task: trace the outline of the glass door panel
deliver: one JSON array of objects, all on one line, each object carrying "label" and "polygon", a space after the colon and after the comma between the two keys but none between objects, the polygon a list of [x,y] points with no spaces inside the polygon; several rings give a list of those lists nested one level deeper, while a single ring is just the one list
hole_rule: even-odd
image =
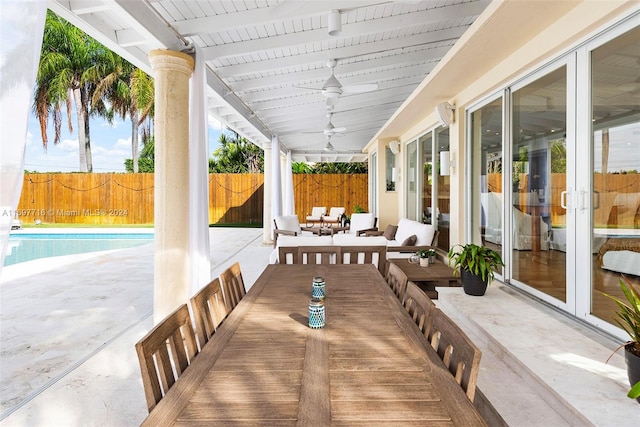
[{"label": "glass door panel", "polygon": [[417,220],[422,219],[417,217],[418,213],[417,207],[418,203],[417,192],[418,180],[417,157],[417,140],[407,144],[406,150],[406,163],[407,167],[406,192],[406,215],[408,219]]},{"label": "glass door panel", "polygon": [[421,201],[422,221],[423,223],[432,224],[432,222],[434,211],[432,207],[433,185],[433,176],[434,172],[433,163],[433,154],[432,133],[430,132],[419,138],[419,147],[422,147],[422,194]]},{"label": "glass door panel", "polygon": [[368,171],[369,169],[370,178],[369,182],[370,182],[369,209],[377,218],[378,216],[378,166],[377,162],[378,158],[377,152],[373,152],[371,156]]},{"label": "glass door panel", "polygon": [[[437,187],[437,195],[435,207],[436,220],[437,228],[439,232],[437,247],[448,252],[449,248],[449,241],[450,233],[449,229],[450,219],[450,180],[449,171],[443,170],[443,166],[440,163]],[[449,127],[445,128],[438,128],[435,133],[436,141],[436,145],[438,149],[438,153],[445,151],[449,151],[450,144],[449,137]]]},{"label": "glass door panel", "polygon": [[600,293],[605,292],[623,298],[618,282],[623,273],[632,283],[640,285],[640,66],[640,28],[636,28],[593,50],[591,54],[591,108],[593,159],[592,170],[593,196],[591,210],[592,225],[591,264],[592,277],[591,314],[610,323],[614,323],[612,315],[617,306]]},{"label": "glass door panel", "polygon": [[512,100],[513,110],[512,141],[512,205],[510,210],[512,231],[511,236],[512,251],[511,256],[512,278],[566,304],[566,245],[561,242],[566,226],[566,212],[561,203],[562,194],[567,190],[566,166],[567,162],[566,132],[567,128],[567,67],[563,66],[513,92]]},{"label": "glass door panel", "polygon": [[[472,202],[474,213],[472,217],[472,228],[474,243],[481,244],[502,253],[503,243],[503,211],[503,142],[502,98],[499,98],[471,113],[471,144],[473,152],[473,184]],[[497,273],[502,274],[501,268]]]}]

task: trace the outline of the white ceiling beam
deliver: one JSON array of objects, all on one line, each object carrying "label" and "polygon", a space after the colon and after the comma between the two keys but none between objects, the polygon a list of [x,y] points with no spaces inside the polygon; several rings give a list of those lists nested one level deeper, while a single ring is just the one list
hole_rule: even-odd
[{"label": "white ceiling beam", "polygon": [[[269,109],[295,105],[305,105],[310,103],[319,102],[325,103],[325,99],[320,90],[305,89],[301,89],[298,96],[294,96],[278,99],[249,103],[250,107],[257,112]],[[399,90],[408,89],[413,90],[416,86],[416,84],[404,84],[401,80],[396,84],[392,84],[395,82],[389,82],[389,84],[381,85],[374,91],[350,95],[343,95],[340,97],[372,94],[379,92],[389,93],[388,90]],[[344,83],[342,87],[350,85],[348,83]],[[345,79],[345,82],[350,82],[350,79]]]},{"label": "white ceiling beam", "polygon": [[[294,104],[305,104],[313,102],[323,102],[326,100],[317,86],[318,90],[293,87],[291,88],[274,88],[273,90],[259,92],[264,99],[253,101],[244,97],[243,98],[252,109],[259,110]],[[397,88],[404,88],[409,86],[414,88],[423,80],[425,75],[432,70],[421,67],[424,73],[414,72],[407,77],[400,77],[394,80],[381,81],[378,85],[376,91]],[[398,75],[398,70],[392,70],[391,71],[376,74],[381,80],[393,78],[393,71]],[[361,81],[353,79],[341,79],[343,87],[357,84]]]},{"label": "white ceiling beam", "polygon": [[[272,86],[284,85],[289,86],[300,85],[313,85],[314,83],[324,83],[329,76],[330,71],[326,68],[319,68],[314,70],[302,71],[295,73],[286,73],[265,77],[257,77],[240,81],[230,82],[228,84],[235,92],[242,93]],[[426,70],[431,70],[442,56],[443,49],[429,49],[423,52],[426,63],[423,64]],[[368,65],[370,61],[361,61],[351,64],[344,64],[350,66],[351,73],[361,72],[369,70]],[[346,77],[342,66],[338,65],[336,68],[336,78],[341,81]],[[360,79],[363,83],[367,75],[363,74],[354,76],[355,79]],[[402,67],[397,66],[396,72],[402,74]],[[369,81],[375,81],[378,80],[374,78]],[[402,60],[397,64],[402,65]],[[376,73],[379,71],[374,69]]]},{"label": "white ceiling beam", "polygon": [[[458,27],[452,29],[429,32],[408,37],[401,37],[384,41],[380,41],[333,49],[328,51],[308,53],[229,66],[214,68],[219,77],[225,78],[279,71],[305,64],[315,64],[326,70],[326,64],[329,59],[350,58],[383,52],[391,52],[397,49],[397,55],[388,55],[384,57],[349,63],[338,62],[336,72],[348,72],[350,67],[362,67],[361,62],[375,61],[383,64],[395,63],[398,59],[398,55],[402,55],[403,62],[422,61],[429,59],[439,59],[450,50],[448,46],[436,48],[426,48],[410,54],[406,54],[406,49],[411,46],[417,47],[424,46],[443,40],[449,40],[461,36],[468,27]],[[408,57],[405,61],[404,56]]]},{"label": "white ceiling beam", "polygon": [[[409,14],[405,14],[382,18],[369,20],[343,25],[343,38],[351,38],[367,34],[398,30],[399,28],[403,28],[437,22],[450,19],[458,19],[465,16],[474,16],[480,14],[486,6],[483,1],[471,3],[465,3],[422,11]],[[203,52],[208,61],[210,59],[239,56],[274,49],[280,49],[293,46],[324,41],[328,38],[326,27],[318,29],[275,36],[203,48]],[[257,23],[251,23],[253,27]]]},{"label": "white ceiling beam", "polygon": [[147,40],[135,30],[131,29],[124,30],[118,30],[115,32],[116,36],[116,41],[120,46],[125,47],[138,46],[146,44]]},{"label": "white ceiling beam", "polygon": [[101,12],[108,11],[111,7],[103,1],[95,0],[83,0],[81,1],[75,0],[68,2],[70,10],[75,14],[80,15]]},{"label": "white ceiling beam", "polygon": [[272,7],[254,9],[232,13],[218,15],[200,18],[195,18],[172,23],[173,26],[181,33],[188,36],[200,33],[207,33],[218,32],[242,28],[246,27],[248,23],[256,23],[267,24],[297,17],[298,18],[319,15],[324,15],[333,9],[341,9],[357,7],[363,7],[363,0],[344,1],[324,1],[320,2],[316,1],[306,2],[301,7],[296,10],[295,17],[288,14],[284,15],[278,12],[282,7],[282,3]]}]

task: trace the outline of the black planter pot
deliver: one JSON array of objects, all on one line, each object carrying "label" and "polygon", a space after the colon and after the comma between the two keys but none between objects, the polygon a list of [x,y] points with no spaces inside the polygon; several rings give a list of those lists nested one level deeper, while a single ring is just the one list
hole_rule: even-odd
[{"label": "black planter pot", "polygon": [[488,280],[482,280],[481,277],[469,272],[465,270],[461,270],[461,279],[464,292],[469,295],[476,296],[481,296],[485,294],[488,283]]},{"label": "black planter pot", "polygon": [[[628,344],[625,348],[625,360],[627,367],[627,371],[629,382],[631,387],[637,383],[640,379],[640,356],[636,355],[627,349]],[[640,398],[636,398],[637,402],[640,403]]]}]

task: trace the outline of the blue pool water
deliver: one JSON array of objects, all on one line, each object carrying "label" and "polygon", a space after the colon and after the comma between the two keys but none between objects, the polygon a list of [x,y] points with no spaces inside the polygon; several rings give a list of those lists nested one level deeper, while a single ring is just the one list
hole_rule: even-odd
[{"label": "blue pool water", "polygon": [[90,233],[68,234],[55,234],[43,233],[41,234],[22,234],[10,235],[4,265],[7,266],[36,259],[57,256],[79,254],[83,253],[127,248],[153,242],[153,233]]}]

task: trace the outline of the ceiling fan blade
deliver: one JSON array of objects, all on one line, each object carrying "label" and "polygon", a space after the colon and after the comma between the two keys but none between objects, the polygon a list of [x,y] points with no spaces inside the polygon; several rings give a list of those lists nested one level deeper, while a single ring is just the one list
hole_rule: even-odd
[{"label": "ceiling fan blade", "polygon": [[293,87],[301,89],[310,90],[312,90],[320,92],[324,89],[316,87],[302,86],[294,85]]},{"label": "ceiling fan blade", "polygon": [[377,83],[371,83],[369,84],[360,84],[356,85],[344,86],[342,88],[343,93],[362,93],[374,91],[378,89],[378,87]]},{"label": "ceiling fan blade", "polygon": [[335,127],[331,130],[335,133],[337,133],[346,132],[347,128],[345,127]]}]

